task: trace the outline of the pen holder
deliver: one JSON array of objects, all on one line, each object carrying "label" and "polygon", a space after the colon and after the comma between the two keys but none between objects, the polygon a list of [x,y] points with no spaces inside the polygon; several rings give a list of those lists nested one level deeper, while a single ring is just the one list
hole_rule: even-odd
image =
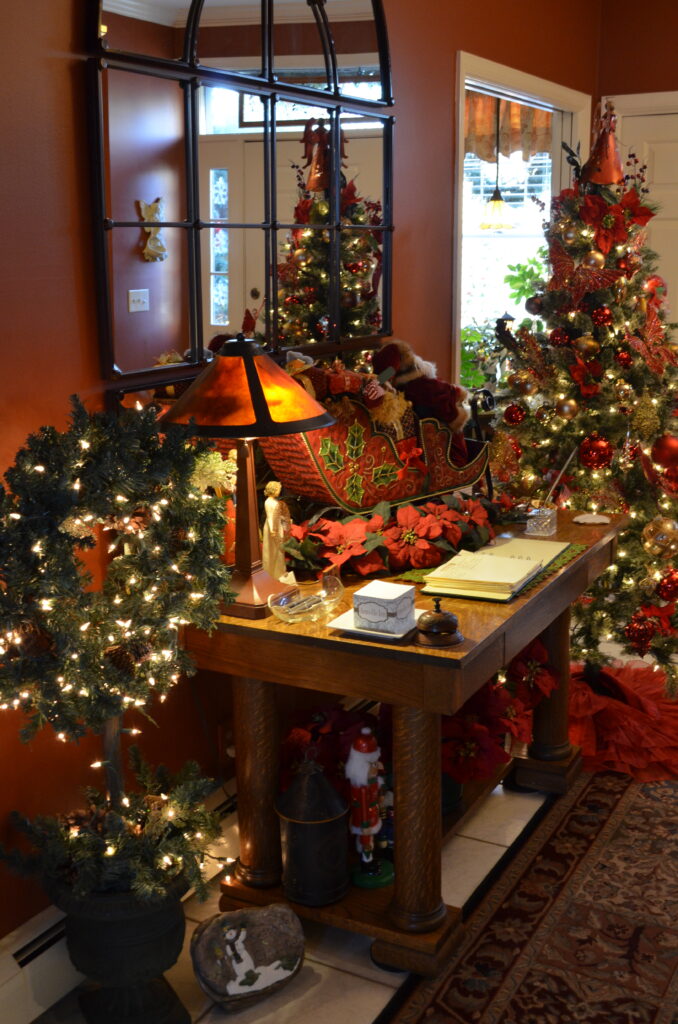
[{"label": "pen holder", "polygon": [[550,536],[556,532],[557,524],[557,508],[541,507],[531,510],[528,516],[525,532],[526,535],[537,536]]}]

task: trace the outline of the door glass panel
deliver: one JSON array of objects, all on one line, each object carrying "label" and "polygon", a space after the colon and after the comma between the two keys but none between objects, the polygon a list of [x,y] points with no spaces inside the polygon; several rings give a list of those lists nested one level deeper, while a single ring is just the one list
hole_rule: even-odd
[{"label": "door glass panel", "polygon": [[262,228],[238,229],[223,227],[204,229],[202,233],[202,266],[203,290],[202,301],[203,329],[206,346],[215,334],[227,333],[235,336],[242,329],[247,336],[263,333],[263,302],[265,291],[265,236]]}]

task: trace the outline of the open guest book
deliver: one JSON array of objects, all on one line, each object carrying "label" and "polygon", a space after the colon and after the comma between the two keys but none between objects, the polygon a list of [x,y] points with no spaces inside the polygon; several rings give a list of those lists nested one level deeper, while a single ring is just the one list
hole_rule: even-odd
[{"label": "open guest book", "polygon": [[500,536],[491,544],[474,552],[462,551],[443,564],[432,570],[424,579],[423,594],[452,595],[498,601],[508,601],[564,551],[569,547],[569,543],[529,538]]}]

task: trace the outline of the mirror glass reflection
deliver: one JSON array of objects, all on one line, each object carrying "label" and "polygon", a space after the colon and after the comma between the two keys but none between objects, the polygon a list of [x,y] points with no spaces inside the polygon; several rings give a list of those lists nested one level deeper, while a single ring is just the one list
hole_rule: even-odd
[{"label": "mirror glass reflection", "polygon": [[203,66],[256,76],[262,75],[261,0],[239,0],[227,3],[222,0],[205,0],[200,21],[197,43],[197,61]]},{"label": "mirror glass reflection", "polygon": [[105,46],[110,50],[175,60],[181,60],[190,0],[152,0],[140,0],[132,5],[116,0],[103,0],[100,24],[100,33]]}]

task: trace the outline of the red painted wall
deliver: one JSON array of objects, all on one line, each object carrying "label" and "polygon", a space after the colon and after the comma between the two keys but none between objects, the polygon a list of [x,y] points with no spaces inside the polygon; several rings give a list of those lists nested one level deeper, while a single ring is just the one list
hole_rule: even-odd
[{"label": "red painted wall", "polygon": [[[27,434],[44,424],[65,424],[70,393],[78,392],[91,407],[101,404],[102,386],[99,378],[82,58],[84,18],[88,0],[52,0],[48,3],[4,4],[0,40],[2,143],[0,150],[0,192],[3,215],[3,244],[0,248],[1,327],[0,420],[0,473],[8,465]],[[670,0],[660,0],[661,16],[640,32],[628,31],[635,21],[629,0],[569,0],[569,4],[545,4],[540,0],[487,0],[482,9],[466,0],[432,0],[418,8],[409,0],[385,0],[391,46],[397,119],[395,158],[395,330],[448,372],[451,341],[451,234],[454,214],[452,190],[456,49],[462,49],[595,95],[598,81],[598,52],[601,41],[600,88],[606,92],[676,88],[671,47],[676,27]],[[87,767],[97,747],[90,741],[67,747],[45,732],[26,747],[18,741],[18,715],[0,714],[0,840],[7,838],[7,813],[14,807],[30,813],[67,810],[77,802],[79,785],[93,781]],[[152,759],[195,755],[212,771],[228,716],[228,695],[222,680],[211,678],[179,687],[158,714],[161,732],[145,725],[144,746]],[[30,917],[45,901],[38,889],[1,874],[0,936]],[[602,5],[609,16],[601,26]]]},{"label": "red painted wall", "polygon": [[639,6],[630,0],[618,0],[613,4],[605,3],[607,14],[601,38],[598,93],[604,95],[678,90],[678,61],[676,55],[678,43],[678,6],[674,0],[654,0],[645,17],[641,16]]},{"label": "red painted wall", "polygon": [[449,375],[451,367],[452,327],[451,291],[454,208],[451,184],[454,169],[456,50],[463,50],[593,95],[597,79],[597,59],[602,0],[573,0],[566,4],[527,0],[507,4],[502,0],[489,0],[481,6],[467,1],[431,0],[421,8],[422,17],[414,17],[411,0],[386,0],[396,113],[394,203],[394,333],[437,364],[441,377]]}]

